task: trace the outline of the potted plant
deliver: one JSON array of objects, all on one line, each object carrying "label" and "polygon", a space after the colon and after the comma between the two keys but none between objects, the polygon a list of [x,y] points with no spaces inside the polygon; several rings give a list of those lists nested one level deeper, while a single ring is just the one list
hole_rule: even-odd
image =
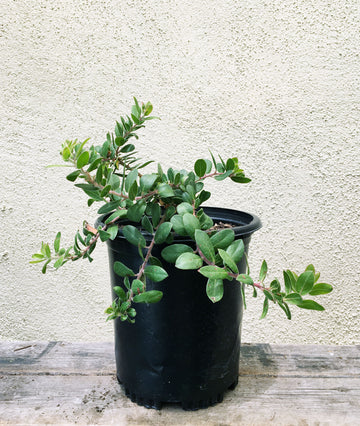
[{"label": "potted plant", "polygon": [[50,267],[57,269],[67,262],[82,258],[92,261],[92,253],[99,241],[108,242],[113,301],[106,310],[107,318],[115,320],[115,347],[118,381],[123,384],[127,395],[139,404],[160,409],[162,402],[179,402],[186,410],[206,407],[220,401],[225,391],[236,386],[238,375],[242,310],[245,303],[245,287],[250,287],[255,298],[260,292],[264,299],[261,318],[265,317],[270,305],[278,305],[291,320],[290,306],[321,311],[323,307],[309,297],[330,293],[332,285],[318,282],[320,275],[311,264],[299,275],[290,270],[283,270],[283,284],[276,278],[266,284],[267,264],[263,261],[257,280],[250,274],[247,255],[251,234],[261,227],[260,219],[246,212],[202,206],[212,196],[204,187],[204,182],[210,178],[220,182],[226,179],[243,184],[251,182],[239,165],[238,158],[218,159],[210,152],[211,159],[197,159],[191,171],[169,168],[165,171],[159,164],[148,173],[143,171],[152,161],[143,162],[137,155],[132,141],[138,139],[137,131],[152,119],[152,104],[141,104],[135,99],[130,116],[122,117],[116,123],[114,133],[108,133],[102,145],[88,147],[87,141],[68,140],[63,143],[61,153],[63,160],[75,169],[65,177],[88,195],[88,206],[99,202],[98,218],[94,226],[84,221],[82,232],[76,232],[73,246],[62,249],[60,244],[61,232],[57,234],[52,247],[48,244],[42,243],[40,252],[33,255],[32,263],[43,263],[42,273]]}]

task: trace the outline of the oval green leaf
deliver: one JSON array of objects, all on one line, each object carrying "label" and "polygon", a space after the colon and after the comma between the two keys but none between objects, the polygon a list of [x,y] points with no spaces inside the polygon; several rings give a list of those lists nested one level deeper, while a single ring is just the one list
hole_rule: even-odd
[{"label": "oval green leaf", "polygon": [[324,283],[317,283],[319,284],[315,284],[309,294],[313,296],[318,295],[322,295],[330,293],[333,289],[333,288],[330,284]]},{"label": "oval green leaf", "polygon": [[114,264],[114,272],[118,275],[122,277],[129,276],[133,276],[135,275],[133,271],[120,261],[116,261]]},{"label": "oval green leaf", "polygon": [[324,311],[325,310],[323,306],[312,300],[304,300],[300,303],[296,305],[300,308],[314,310],[320,311]]},{"label": "oval green leaf", "polygon": [[229,279],[228,273],[224,269],[217,266],[208,265],[201,268],[199,271],[202,275],[208,278],[213,279]]},{"label": "oval green leaf", "polygon": [[207,295],[212,302],[215,303],[221,300],[224,294],[223,281],[222,279],[209,279],[207,283],[206,290]]},{"label": "oval green leaf", "polygon": [[151,290],[144,293],[139,294],[135,296],[134,295],[133,301],[136,303],[156,303],[160,301],[163,295],[164,294],[160,291],[155,290]]},{"label": "oval green leaf", "polygon": [[169,263],[175,263],[177,259],[181,254],[186,253],[191,253],[193,252],[192,248],[184,244],[174,244],[164,248],[161,253],[162,257]]},{"label": "oval green leaf", "polygon": [[161,244],[165,242],[171,231],[173,225],[169,222],[165,222],[161,224],[160,225],[156,231],[154,239],[156,244]]},{"label": "oval green leaf", "polygon": [[159,282],[163,280],[168,277],[168,275],[166,271],[161,267],[156,265],[147,265],[144,271],[144,275],[152,281],[155,282]]},{"label": "oval green leaf", "polygon": [[198,159],[195,163],[194,168],[195,172],[198,177],[203,177],[205,174],[207,169],[207,165],[206,161],[202,159]]},{"label": "oval green leaf", "polygon": [[233,273],[238,274],[239,272],[236,264],[229,254],[225,251],[222,249],[218,249],[218,252],[222,259],[225,267],[226,266],[229,267],[232,271]]},{"label": "oval green leaf", "polygon": [[215,251],[213,246],[207,233],[199,229],[195,229],[195,240],[200,250],[207,260],[208,259],[211,263],[215,263]]},{"label": "oval green leaf", "polygon": [[203,261],[200,257],[193,253],[187,252],[185,252],[180,255],[176,260],[175,266],[179,269],[186,270],[198,269],[199,268],[203,265]]},{"label": "oval green leaf", "polygon": [[84,151],[79,157],[77,160],[77,168],[80,169],[86,165],[88,164],[90,155],[88,151]]},{"label": "oval green leaf", "polygon": [[185,213],[182,218],[185,229],[187,233],[190,237],[194,238],[195,230],[197,229],[201,229],[201,226],[199,220],[193,215],[189,213]]},{"label": "oval green leaf", "polygon": [[296,283],[295,288],[296,286],[296,292],[302,295],[305,295],[309,293],[313,287],[315,278],[314,279],[314,275],[313,271],[306,271],[300,275],[297,280]]},{"label": "oval green leaf", "polygon": [[229,254],[236,264],[240,262],[241,258],[243,257],[244,251],[244,244],[242,239],[241,239],[234,241],[226,250],[226,252]]},{"label": "oval green leaf", "polygon": [[142,247],[143,249],[146,245],[146,240],[138,229],[132,225],[127,225],[122,228],[122,230],[123,234],[127,241],[136,246]]},{"label": "oval green leaf", "polygon": [[227,249],[230,244],[234,241],[235,235],[233,230],[231,229],[226,229],[219,231],[210,237],[212,243],[215,249],[216,248]]}]

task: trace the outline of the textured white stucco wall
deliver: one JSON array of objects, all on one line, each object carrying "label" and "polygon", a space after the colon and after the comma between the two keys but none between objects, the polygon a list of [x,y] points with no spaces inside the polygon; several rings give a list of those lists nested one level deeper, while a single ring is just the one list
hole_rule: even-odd
[{"label": "textured white stucco wall", "polygon": [[62,229],[64,240],[71,244],[74,231],[81,226],[82,220],[96,217],[85,206],[86,197],[64,179],[67,169],[46,169],[44,165],[58,163],[61,142],[67,138],[91,138],[100,143],[121,113],[127,113],[134,94],[141,100],[151,100],[162,122],[151,122],[143,134],[141,150],[145,157],[157,158],[165,165],[192,167],[194,159],[208,155],[208,148],[225,156],[238,155],[253,183],[242,186],[226,182],[225,187],[210,183],[214,196],[211,205],[243,209],[260,215],[264,228],[253,236],[250,258],[254,270],[259,267],[263,258],[267,259],[271,274],[280,276],[282,268],[302,269],[311,261],[322,273],[323,281],[334,283],[335,291],[319,301],[327,307],[326,313],[294,310],[294,319],[290,322],[275,308],[270,311],[268,319],[260,321],[261,300],[250,300],[243,322],[243,340],[250,342],[359,344],[359,275],[360,85],[359,46],[360,4],[358,0],[328,1],[147,0],[105,1],[3,0],[0,7],[0,80],[1,84],[0,125],[1,190],[0,203],[1,233],[0,254],[0,339],[112,340],[112,323],[105,323],[103,311],[111,298],[105,246],[97,249],[94,263],[78,262],[43,276],[37,267],[28,265],[30,255],[37,250],[42,239],[52,241],[57,231]]}]

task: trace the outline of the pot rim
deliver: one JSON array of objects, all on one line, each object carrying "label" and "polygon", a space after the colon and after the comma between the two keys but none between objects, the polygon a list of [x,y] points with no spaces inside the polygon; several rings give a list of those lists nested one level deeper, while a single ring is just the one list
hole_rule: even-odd
[{"label": "pot rim", "polygon": [[[205,206],[203,208],[204,212],[214,220],[232,224],[234,226],[231,228],[234,232],[236,237],[241,237],[245,238],[250,236],[262,227],[262,224],[258,216],[250,213],[238,210],[218,207]],[[104,225],[106,218],[112,213],[108,213],[98,217],[95,223],[95,226]],[[190,242],[192,239],[186,236],[175,235],[174,241]],[[131,224],[139,229],[140,225],[141,224],[132,222],[125,219],[119,220],[119,224]],[[152,235],[144,230],[140,230],[146,240],[151,239]],[[125,238],[121,231],[120,227],[116,238]]]}]

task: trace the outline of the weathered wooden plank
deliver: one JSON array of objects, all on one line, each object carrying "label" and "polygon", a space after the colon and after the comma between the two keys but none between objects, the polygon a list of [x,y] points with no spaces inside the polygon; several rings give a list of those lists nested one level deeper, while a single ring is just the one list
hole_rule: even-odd
[{"label": "weathered wooden plank", "polygon": [[112,342],[100,343],[76,343],[54,342],[0,342],[0,373],[10,373],[16,371],[16,374],[26,374],[30,373],[49,374],[81,374],[85,375],[90,374],[114,374],[115,368],[114,346]]},{"label": "weathered wooden plank", "polygon": [[[325,372],[330,377],[353,375],[354,371],[360,372],[360,345],[348,346],[294,345],[279,345],[259,344],[255,345],[243,344],[241,350],[240,375],[250,374],[283,375],[322,376]],[[101,343],[76,343],[54,342],[0,342],[0,372],[32,373],[77,374],[113,374],[115,369],[114,352],[113,342]]]},{"label": "weathered wooden plank", "polygon": [[223,403],[211,408],[194,413],[184,412],[178,407],[167,407],[160,413],[137,406],[124,396],[114,377],[108,376],[26,376],[8,376],[4,383],[1,379],[0,393],[6,392],[6,396],[1,398],[1,420],[16,423],[26,422],[34,424],[49,423],[61,423],[120,424],[114,419],[123,419],[125,424],[141,424],[142,419],[150,424],[202,424],[207,423],[211,425],[228,424],[236,424],[240,420],[245,424],[262,423],[266,424],[273,421],[277,424],[299,424],[300,420],[309,424],[317,422],[325,422],[354,425],[358,424],[360,409],[360,380],[343,379],[340,384],[331,379],[316,378],[311,384],[308,379],[251,377],[241,378],[238,386],[235,391],[227,393]]},{"label": "weathered wooden plank", "polygon": [[360,424],[360,378],[359,347],[263,345],[243,345],[241,361],[239,386],[234,390],[227,393],[223,403],[205,410],[194,412],[185,412],[179,407],[167,406],[160,412],[139,407],[126,398],[116,380],[112,344],[53,344],[35,342],[31,343],[16,342],[12,343],[0,343],[0,424],[76,424],[157,425],[238,425],[244,424],[305,425],[325,424],[352,425]]}]

